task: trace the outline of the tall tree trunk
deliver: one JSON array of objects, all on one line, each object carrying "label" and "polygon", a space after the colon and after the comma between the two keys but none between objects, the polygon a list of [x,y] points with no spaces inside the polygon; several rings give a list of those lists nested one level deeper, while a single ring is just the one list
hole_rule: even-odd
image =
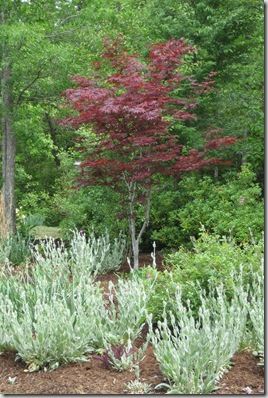
[{"label": "tall tree trunk", "polygon": [[2,191],[4,206],[4,220],[6,227],[7,233],[15,233],[16,227],[15,198],[15,166],[16,144],[16,140],[12,128],[12,115],[13,111],[12,90],[12,83],[11,64],[8,63],[7,56],[3,48],[2,58],[3,56],[3,63],[7,65],[2,69],[2,79],[1,83],[2,93],[2,178],[3,180]]}]

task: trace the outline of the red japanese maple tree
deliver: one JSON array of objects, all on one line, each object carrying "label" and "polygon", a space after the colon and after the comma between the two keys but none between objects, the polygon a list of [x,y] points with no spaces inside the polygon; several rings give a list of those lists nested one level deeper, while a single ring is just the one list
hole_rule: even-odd
[{"label": "red japanese maple tree", "polygon": [[[221,158],[207,157],[207,150],[221,147],[235,142],[235,137],[227,137],[223,138],[211,136],[202,151],[193,148],[186,155],[176,133],[171,135],[170,128],[175,120],[185,121],[197,118],[192,110],[197,106],[196,98],[209,90],[213,84],[213,72],[202,83],[198,83],[190,76],[183,75],[180,71],[186,55],[195,50],[182,39],[172,39],[165,43],[159,43],[152,46],[146,63],[140,62],[137,54],[128,54],[119,39],[112,43],[107,39],[104,48],[102,64],[93,64],[92,78],[74,76],[72,80],[79,86],[64,91],[66,101],[77,114],[66,118],[61,123],[78,128],[82,125],[90,125],[96,136],[96,142],[90,148],[81,140],[80,150],[84,153],[85,159],[81,164],[81,172],[79,176],[79,186],[107,184],[121,191],[125,188],[125,199],[128,205],[128,217],[134,261],[134,268],[138,267],[139,244],[143,233],[149,221],[151,189],[159,175],[177,175],[190,170],[197,170],[206,165],[222,163]],[[137,232],[135,207],[138,203],[143,206],[144,218],[141,229]],[[113,72],[104,78],[107,68],[101,69],[108,62]],[[185,96],[186,83],[189,88]]]}]

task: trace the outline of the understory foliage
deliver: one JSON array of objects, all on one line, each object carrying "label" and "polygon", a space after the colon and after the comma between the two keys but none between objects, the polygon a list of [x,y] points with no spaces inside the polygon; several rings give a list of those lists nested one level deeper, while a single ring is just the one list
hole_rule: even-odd
[{"label": "understory foliage", "polygon": [[203,290],[208,291],[210,287],[215,288],[223,284],[226,296],[232,299],[234,292],[234,280],[240,272],[241,267],[243,267],[243,277],[242,282],[244,286],[253,282],[253,276],[255,272],[259,273],[264,254],[264,243],[263,236],[258,242],[246,243],[240,246],[230,237],[221,237],[217,235],[210,235],[202,227],[199,239],[192,239],[192,250],[182,247],[176,252],[166,256],[166,263],[171,267],[172,277],[175,282],[182,286],[182,291],[184,302],[189,299],[195,312],[199,309],[200,301],[199,295],[196,289],[197,282]]},{"label": "understory foliage", "polygon": [[152,196],[151,217],[151,223],[148,234],[150,238],[156,241],[157,246],[174,248],[187,244],[191,247],[189,236],[198,236],[200,225],[204,225],[208,232],[222,236],[232,236],[237,243],[251,243],[253,234],[255,240],[260,239],[264,228],[264,204],[260,185],[256,181],[256,177],[252,170],[252,166],[248,164],[241,167],[240,173],[225,173],[225,178],[216,178],[211,176],[194,173],[185,176],[174,187],[174,181],[169,182],[165,189],[161,189]]},{"label": "understory foliage", "polygon": [[182,181],[178,184],[179,190],[183,190],[187,202],[179,209],[173,212],[173,216],[180,225],[183,232],[186,236],[192,236],[196,235],[198,227],[202,224],[210,231],[219,235],[230,235],[239,243],[252,242],[252,233],[255,239],[260,239],[264,226],[264,205],[261,193],[261,188],[255,181],[255,176],[251,169],[251,165],[244,165],[236,176],[231,178],[225,183],[215,183],[211,177],[205,177],[201,179],[189,178]]}]

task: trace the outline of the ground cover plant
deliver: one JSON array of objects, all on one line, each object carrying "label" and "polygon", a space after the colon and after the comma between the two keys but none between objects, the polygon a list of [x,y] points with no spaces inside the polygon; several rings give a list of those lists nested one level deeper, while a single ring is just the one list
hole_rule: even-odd
[{"label": "ground cover plant", "polygon": [[[13,278],[7,267],[2,272],[6,274],[1,276],[1,348],[14,349],[19,357],[27,364],[30,371],[47,368],[52,369],[64,363],[84,360],[86,354],[105,350],[111,344],[123,344],[134,341],[139,335],[145,320],[145,301],[149,298],[144,294],[142,285],[132,282],[120,284],[116,287],[111,283],[109,287],[111,291],[107,298],[104,298],[99,284],[94,284],[91,277],[72,280],[66,266],[65,270],[54,268],[53,273],[44,271],[36,270],[30,276],[30,271],[26,272],[23,280]],[[113,303],[114,293],[116,294],[117,306]],[[135,295],[136,300],[129,300]]]},{"label": "ground cover plant", "polygon": [[[182,300],[183,284],[173,282],[174,294],[167,297],[158,296],[158,300],[162,300],[162,318],[156,323],[149,303],[157,288],[158,272],[154,258],[151,268],[146,267],[142,270],[131,270],[129,279],[118,276],[116,284],[110,280],[104,291],[94,272],[88,272],[86,267],[82,266],[80,274],[71,271],[74,269],[62,247],[55,248],[48,242],[48,251],[41,261],[38,252],[36,264],[29,264],[20,272],[14,272],[14,267],[7,263],[1,267],[0,284],[1,351],[14,350],[18,359],[22,360],[28,372],[56,369],[64,364],[85,361],[90,363],[95,358],[112,370],[121,372],[132,371],[134,378],[125,390],[152,391],[152,387],[140,379],[140,370],[148,352],[148,344],[153,348],[155,357],[159,363],[160,371],[166,379],[165,383],[157,383],[164,391],[180,393],[209,393],[216,387],[224,373],[228,368],[231,359],[240,346],[247,344],[256,355],[263,356],[264,325],[263,302],[263,262],[252,267],[252,283],[250,287],[240,267],[240,277],[233,278],[233,293],[231,298],[220,277],[218,285],[211,285],[208,290],[202,288],[201,284],[196,283],[195,288],[199,296],[198,317],[195,312],[196,304],[191,310],[191,301]],[[137,346],[136,342],[144,332],[145,325],[149,324],[149,333],[145,333],[143,343]],[[85,243],[80,239],[81,235],[77,231],[74,237],[76,243],[80,242],[82,253]],[[260,258],[260,250],[258,246],[256,251]],[[222,266],[228,261],[223,257]],[[226,242],[232,249],[231,242]],[[77,257],[85,261],[85,257]],[[76,248],[79,252],[79,243]]]}]

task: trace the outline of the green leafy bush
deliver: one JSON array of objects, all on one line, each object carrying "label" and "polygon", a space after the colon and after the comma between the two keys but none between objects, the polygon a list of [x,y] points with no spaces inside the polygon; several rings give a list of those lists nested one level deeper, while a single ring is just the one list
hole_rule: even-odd
[{"label": "green leafy bush", "polygon": [[255,176],[251,169],[251,165],[243,166],[240,173],[227,175],[225,181],[216,180],[211,177],[192,173],[181,179],[176,187],[171,183],[165,184],[165,189],[155,193],[152,198],[150,234],[150,238],[157,242],[158,247],[162,246],[176,248],[182,244],[188,245],[190,236],[198,237],[200,225],[203,224],[209,232],[220,235],[231,236],[239,243],[251,242],[250,228],[256,239],[260,239],[264,228],[264,205],[261,188],[255,181]]},{"label": "green leafy bush", "polygon": [[185,303],[189,300],[191,301],[191,307],[197,315],[200,304],[200,298],[197,286],[197,281],[201,288],[207,291],[211,288],[216,287],[222,284],[229,299],[233,298],[234,288],[234,279],[240,272],[241,266],[243,269],[243,285],[252,284],[253,272],[259,272],[259,265],[263,258],[263,238],[256,244],[245,243],[243,246],[238,246],[234,240],[209,234],[203,229],[201,231],[199,239],[192,239],[193,251],[182,247],[176,252],[165,256],[165,261],[172,271],[173,280],[182,287],[182,297]]},{"label": "green leafy bush", "polygon": [[109,226],[109,231],[112,236],[116,236],[120,230],[124,229],[124,225],[118,216],[120,213],[120,208],[118,205],[118,198],[109,189],[92,187],[91,189],[76,190],[75,192],[67,192],[65,197],[61,194],[54,197],[55,206],[61,217],[60,227],[66,231],[75,229],[84,230],[89,233],[89,229],[94,228],[95,232],[99,234],[104,234],[106,230]]},{"label": "green leafy bush", "polygon": [[33,228],[38,226],[42,226],[44,223],[44,217],[40,214],[37,213],[33,214],[29,214],[22,217],[19,212],[17,215],[17,229],[21,236],[28,240],[33,235],[32,232]]},{"label": "green leafy bush", "polygon": [[251,230],[255,238],[260,239],[264,228],[264,204],[261,195],[261,189],[259,185],[255,183],[255,176],[248,166],[242,166],[241,172],[224,184],[219,183],[215,184],[211,177],[206,177],[202,179],[193,178],[183,179],[179,184],[179,189],[184,190],[187,194],[187,203],[177,211],[177,222],[179,222],[182,229],[188,236],[196,236],[201,223],[205,226],[207,230],[219,235],[230,235],[239,243],[251,242],[252,237],[249,231]]}]

